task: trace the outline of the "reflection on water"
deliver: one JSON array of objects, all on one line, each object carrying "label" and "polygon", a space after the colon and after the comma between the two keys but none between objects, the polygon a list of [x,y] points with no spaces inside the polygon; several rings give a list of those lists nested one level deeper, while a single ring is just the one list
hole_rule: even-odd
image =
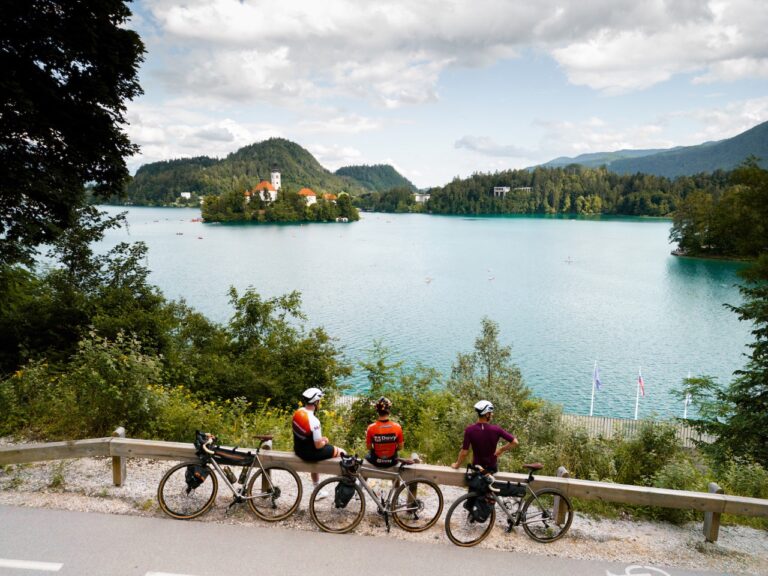
[{"label": "reflection on water", "polygon": [[[242,290],[251,285],[267,298],[299,289],[311,326],[322,325],[343,347],[348,360],[357,365],[376,338],[392,350],[392,359],[434,367],[447,376],[457,353],[470,351],[484,315],[500,323],[502,342],[512,346],[513,359],[536,394],[563,404],[568,412],[585,413],[589,410],[592,368],[597,359],[604,387],[595,401],[596,415],[632,416],[638,369],[642,368],[647,394],[640,405],[640,415],[682,415],[682,405],[670,393],[688,373],[712,375],[727,383],[733,371],[743,366],[748,330],[723,304],[739,302],[737,264],[671,257],[668,241],[669,222],[645,219],[578,219],[525,217],[485,218],[445,217],[424,215],[364,214],[361,222],[350,224],[274,225],[210,225],[191,221],[200,214],[198,210],[133,208],[129,212],[130,231],[111,231],[103,248],[122,240],[142,240],[148,243],[151,278],[169,298],[182,298],[215,321],[226,322],[232,313],[226,295],[230,285]],[[367,383],[359,369],[349,384],[361,388]]]}]

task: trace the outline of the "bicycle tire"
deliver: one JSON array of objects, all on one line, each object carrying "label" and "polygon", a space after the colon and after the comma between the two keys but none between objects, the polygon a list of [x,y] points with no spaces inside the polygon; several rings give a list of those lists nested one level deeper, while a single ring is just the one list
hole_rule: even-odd
[{"label": "bicycle tire", "polygon": [[209,469],[210,473],[206,479],[198,488],[190,490],[186,483],[186,470],[188,466],[200,466],[200,461],[179,463],[166,472],[160,481],[157,493],[158,502],[162,511],[173,518],[186,520],[199,517],[211,508],[215,501],[218,490],[218,480],[214,471]]},{"label": "bicycle tire", "polygon": [[407,481],[399,486],[393,495],[391,503],[393,520],[403,529],[410,532],[420,532],[428,529],[434,525],[440,517],[444,504],[443,495],[438,485],[430,480],[422,478]]},{"label": "bicycle tire", "polygon": [[[335,508],[335,490],[337,485],[348,480],[341,476],[336,476],[327,479],[320,483],[312,492],[309,502],[309,510],[311,518],[320,529],[326,532],[340,534],[349,532],[359,525],[364,515],[366,506],[364,494],[358,483],[354,484],[355,493],[346,506],[342,508]],[[324,489],[327,495],[323,499],[317,498]]]},{"label": "bicycle tire", "polygon": [[[554,542],[566,534],[572,524],[574,513],[570,500],[561,492],[554,488],[544,488],[527,496],[521,515],[521,522],[526,533],[534,540],[544,543]],[[556,518],[555,503],[557,498],[561,499],[558,504],[561,521]]]},{"label": "bicycle tire", "polygon": [[456,545],[462,547],[469,547],[477,545],[485,539],[490,533],[495,523],[495,503],[492,505],[490,514],[484,523],[478,523],[471,518],[471,513],[464,506],[465,502],[471,498],[481,497],[476,493],[470,492],[457,499],[450,507],[446,515],[445,526],[446,534],[451,542]]},{"label": "bicycle tire", "polygon": [[[246,491],[247,501],[252,511],[261,519],[272,522],[282,520],[292,515],[299,507],[302,495],[302,483],[298,475],[294,470],[280,466],[266,466],[251,476]],[[256,485],[257,481],[261,484],[265,473],[269,473],[271,486]],[[259,486],[255,498],[253,492],[254,486]]]}]

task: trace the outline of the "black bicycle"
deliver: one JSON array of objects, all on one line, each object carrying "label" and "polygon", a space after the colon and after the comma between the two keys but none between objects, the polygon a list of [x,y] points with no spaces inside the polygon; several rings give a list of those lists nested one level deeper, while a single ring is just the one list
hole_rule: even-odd
[{"label": "black bicycle", "polygon": [[[260,442],[255,454],[212,445],[217,437],[197,431],[195,443],[199,460],[180,463],[168,470],[160,481],[157,494],[160,507],[166,514],[177,519],[191,519],[200,516],[213,506],[218,492],[218,475],[234,495],[229,508],[237,504],[247,502],[252,511],[260,518],[267,521],[277,521],[287,518],[297,510],[302,496],[302,482],[294,470],[276,465],[263,465],[259,457],[260,449],[273,438],[267,435],[255,436]],[[243,467],[237,477],[230,466]]]},{"label": "black bicycle", "polygon": [[497,506],[507,518],[507,532],[511,532],[515,526],[521,525],[526,533],[534,540],[545,543],[552,542],[564,536],[573,522],[574,512],[570,500],[560,491],[554,488],[533,489],[531,485],[534,481],[534,472],[544,467],[537,463],[523,465],[529,474],[527,479],[521,482],[497,482],[493,476],[478,466],[469,465],[467,472],[467,480],[471,490],[454,502],[447,512],[445,526],[447,536],[454,544],[464,547],[474,546],[484,540],[489,534],[495,523]]}]

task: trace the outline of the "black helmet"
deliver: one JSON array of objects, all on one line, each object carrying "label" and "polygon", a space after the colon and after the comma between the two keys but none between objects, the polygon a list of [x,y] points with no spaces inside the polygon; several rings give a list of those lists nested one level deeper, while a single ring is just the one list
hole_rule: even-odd
[{"label": "black helmet", "polygon": [[375,408],[378,414],[382,415],[389,414],[391,410],[392,404],[391,400],[383,396],[376,401]]}]

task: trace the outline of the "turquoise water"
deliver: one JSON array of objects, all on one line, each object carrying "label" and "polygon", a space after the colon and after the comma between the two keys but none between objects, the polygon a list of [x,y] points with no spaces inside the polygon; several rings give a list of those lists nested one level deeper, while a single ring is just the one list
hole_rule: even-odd
[{"label": "turquoise water", "polygon": [[[669,394],[687,374],[710,374],[727,383],[733,371],[742,367],[750,330],[722,305],[740,303],[736,263],[672,258],[668,241],[669,221],[642,219],[576,219],[533,217],[471,218],[418,215],[364,214],[360,223],[295,225],[227,225],[192,222],[200,213],[196,209],[130,208],[128,229],[110,232],[104,247],[119,241],[143,241],[148,244],[151,279],[169,298],[181,298],[216,322],[225,322],[231,314],[226,293],[230,285],[242,290],[251,285],[266,298],[299,289],[311,327],[321,325],[338,340],[348,360],[356,362],[364,358],[374,339],[380,339],[392,352],[393,358],[434,367],[447,375],[458,352],[470,352],[484,315],[500,323],[502,343],[512,345],[513,359],[520,367],[525,381],[537,395],[563,404],[568,413],[588,414],[594,361],[598,360],[603,388],[596,397],[594,415],[633,417],[638,369],[642,370],[647,395],[640,402],[640,416],[681,416],[683,405]],[[366,385],[360,373],[350,380],[355,387]]]}]

